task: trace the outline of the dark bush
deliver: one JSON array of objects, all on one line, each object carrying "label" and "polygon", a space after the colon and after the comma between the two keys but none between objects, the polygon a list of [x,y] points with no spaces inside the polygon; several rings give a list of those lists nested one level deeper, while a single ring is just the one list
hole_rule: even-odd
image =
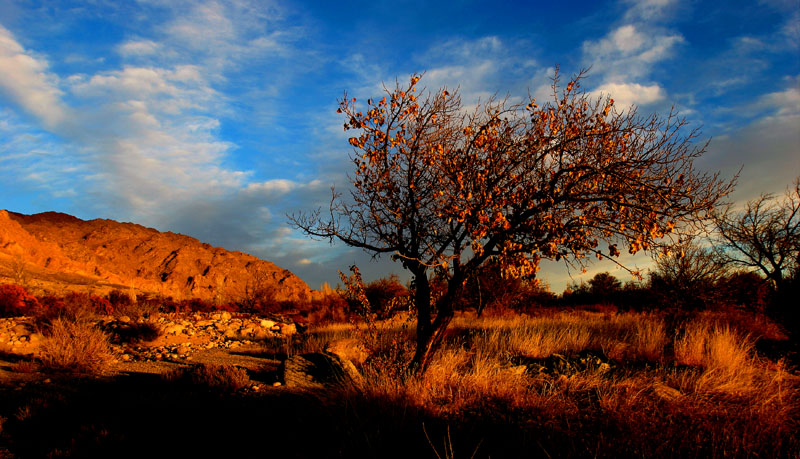
[{"label": "dark bush", "polygon": [[717,287],[720,292],[721,302],[729,306],[742,309],[753,312],[761,313],[765,313],[773,295],[772,289],[767,281],[755,272],[738,271],[730,274],[720,279],[717,283]]}]

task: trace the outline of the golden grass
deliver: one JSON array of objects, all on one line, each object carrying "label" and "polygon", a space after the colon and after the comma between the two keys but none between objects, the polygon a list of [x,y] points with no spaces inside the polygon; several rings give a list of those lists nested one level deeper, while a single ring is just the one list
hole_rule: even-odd
[{"label": "golden grass", "polygon": [[[514,422],[551,424],[569,420],[570,429],[596,429],[611,425],[635,455],[651,455],[682,449],[708,451],[720,455],[783,450],[800,419],[799,379],[780,362],[771,362],[755,356],[755,340],[718,320],[698,320],[673,334],[660,316],[649,314],[603,314],[583,313],[560,313],[549,317],[492,317],[480,319],[457,317],[453,324],[453,334],[422,377],[402,380],[366,365],[362,369],[366,379],[358,395],[373,400],[389,400],[457,422],[469,413],[480,413],[484,416],[522,416]],[[590,351],[608,357],[611,369],[595,367],[553,374],[530,372],[524,361],[543,362],[555,354],[567,355]],[[387,327],[385,339],[408,339],[403,329]],[[665,446],[656,446],[652,437],[659,437]],[[688,436],[681,433],[685,428],[692,432]]]},{"label": "golden grass", "polygon": [[59,371],[80,374],[101,374],[108,370],[114,359],[109,342],[109,337],[102,331],[87,321],[75,321],[59,318],[52,320],[40,348],[40,359],[44,370]]}]

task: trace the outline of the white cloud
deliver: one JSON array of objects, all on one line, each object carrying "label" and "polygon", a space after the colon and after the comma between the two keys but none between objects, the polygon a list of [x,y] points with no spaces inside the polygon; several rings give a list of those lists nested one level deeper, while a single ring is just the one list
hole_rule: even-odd
[{"label": "white cloud", "polygon": [[792,81],[791,86],[785,90],[766,94],[761,97],[756,105],[777,110],[773,116],[800,115],[800,76]]},{"label": "white cloud", "polygon": [[50,128],[57,126],[65,121],[69,116],[68,112],[61,99],[63,93],[58,87],[58,77],[48,72],[48,64],[44,59],[36,57],[22,47],[15,39],[9,30],[0,25],[0,88],[27,112],[35,117]]},{"label": "white cloud", "polygon": [[161,49],[161,45],[151,40],[136,40],[134,41],[129,41],[124,43],[118,47],[118,52],[124,56],[148,56],[155,55]]},{"label": "white cloud", "polygon": [[677,0],[624,0],[626,4],[631,5],[624,16],[629,20],[650,20],[650,21],[662,19],[666,16],[670,9],[674,8],[677,4]]},{"label": "white cloud", "polygon": [[608,96],[615,100],[615,106],[619,109],[626,109],[632,105],[640,106],[650,104],[661,101],[665,98],[664,90],[657,84],[647,85],[647,86],[635,83],[607,83],[598,87],[588,94],[594,98],[603,98]]},{"label": "white cloud", "polygon": [[584,60],[587,66],[591,66],[593,73],[604,75],[607,81],[628,81],[640,78],[649,74],[653,65],[671,56],[676,46],[685,41],[681,35],[662,32],[654,32],[650,30],[646,33],[640,31],[636,25],[627,24],[613,30],[600,40],[584,42],[583,47]]}]

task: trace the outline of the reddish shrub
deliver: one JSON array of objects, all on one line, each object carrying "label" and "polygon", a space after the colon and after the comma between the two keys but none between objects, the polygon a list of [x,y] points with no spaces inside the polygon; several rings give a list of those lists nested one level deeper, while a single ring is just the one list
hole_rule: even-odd
[{"label": "reddish shrub", "polygon": [[308,305],[307,320],[312,323],[341,322],[347,321],[348,317],[346,312],[349,306],[346,300],[336,294],[330,294],[319,300],[314,300]]},{"label": "reddish shrub", "polygon": [[75,321],[90,318],[95,315],[107,315],[112,313],[114,309],[109,301],[101,297],[84,293],[71,292],[61,297],[53,295],[47,295],[39,299],[42,307],[38,313],[40,320],[47,322],[57,318],[63,318]]},{"label": "reddish shrub", "polygon": [[39,309],[40,305],[36,298],[29,294],[26,289],[20,286],[12,284],[4,284],[0,286],[0,316],[5,317],[24,315],[29,315],[34,313]]},{"label": "reddish shrub", "polygon": [[408,291],[399,281],[396,275],[393,275],[388,278],[382,278],[371,282],[365,286],[364,292],[370,304],[372,311],[382,318],[392,316],[399,307],[400,304],[404,304],[402,300],[410,295]]}]

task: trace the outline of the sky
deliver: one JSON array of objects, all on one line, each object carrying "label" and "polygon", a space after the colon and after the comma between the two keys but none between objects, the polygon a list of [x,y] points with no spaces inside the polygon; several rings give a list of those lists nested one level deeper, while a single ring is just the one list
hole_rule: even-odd
[{"label": "sky", "polygon": [[[296,273],[313,288],[338,282],[337,271],[358,263],[367,281],[402,271],[400,266],[344,245],[310,239],[289,225],[287,214],[328,206],[332,186],[347,190],[351,150],[336,107],[345,92],[362,100],[380,95],[382,84],[407,80],[412,73],[425,72],[421,85],[430,88],[459,87],[463,102],[472,104],[498,93],[519,101],[529,94],[546,96],[556,65],[566,77],[589,68],[583,87],[594,97],[612,96],[618,107],[636,105],[641,113],[667,114],[672,107],[702,133],[699,142],[711,141],[697,167],[729,178],[742,169],[731,201],[740,203],[764,193],[781,194],[800,173],[800,4],[799,0],[699,1],[671,0],[556,2],[409,1],[155,1],[1,1],[0,6],[0,208],[28,214],[49,211],[65,212],[84,219],[107,218],[185,234],[214,245],[258,255]],[[606,270],[625,281],[631,276],[608,263],[593,264],[583,273],[546,261],[538,275],[554,292]],[[647,268],[650,258],[641,254],[621,260],[632,267]]]}]

